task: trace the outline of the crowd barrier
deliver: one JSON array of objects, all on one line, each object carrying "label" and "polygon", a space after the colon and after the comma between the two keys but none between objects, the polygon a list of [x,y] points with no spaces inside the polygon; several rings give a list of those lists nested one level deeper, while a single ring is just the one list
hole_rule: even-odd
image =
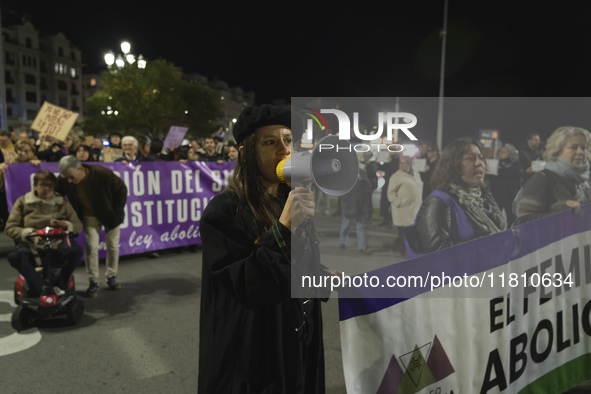
[{"label": "crowd barrier", "polygon": [[[125,220],[121,226],[120,255],[140,253],[201,243],[199,229],[200,219],[207,204],[212,198],[226,187],[232,175],[235,163],[231,162],[217,163],[191,161],[184,164],[177,162],[142,162],[126,164],[122,163],[93,163],[110,169],[126,183],[128,191]],[[42,163],[38,166],[14,163],[9,165],[5,172],[7,201],[10,210],[17,198],[32,190],[34,172],[41,170],[48,170],[59,176],[58,163]],[[100,253],[103,258],[106,250],[103,233],[100,240]],[[84,245],[83,233],[77,240],[80,245]]]},{"label": "crowd barrier", "polygon": [[[340,323],[344,370],[348,393],[456,393],[561,393],[591,378],[591,206],[584,206],[578,215],[571,210],[522,225],[514,229],[479,239],[368,273],[377,277],[383,284],[388,277],[409,278],[410,273],[418,279],[405,288],[374,287],[346,288],[339,292]],[[445,286],[440,282],[427,281],[427,286],[420,286],[420,278],[451,277]]]}]

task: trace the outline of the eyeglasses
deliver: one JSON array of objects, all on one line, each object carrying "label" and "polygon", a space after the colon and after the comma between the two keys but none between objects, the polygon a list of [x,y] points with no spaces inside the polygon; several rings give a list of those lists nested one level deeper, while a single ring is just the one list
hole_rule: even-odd
[{"label": "eyeglasses", "polygon": [[476,162],[477,159],[481,160],[479,161],[484,161],[484,157],[481,153],[480,155],[469,155],[463,156],[462,160]]}]

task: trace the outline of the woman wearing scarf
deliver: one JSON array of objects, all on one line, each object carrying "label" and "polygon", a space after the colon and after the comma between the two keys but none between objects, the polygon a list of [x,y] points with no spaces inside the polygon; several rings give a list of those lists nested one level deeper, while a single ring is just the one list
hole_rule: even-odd
[{"label": "woman wearing scarf", "polygon": [[416,224],[416,233],[418,237],[418,246],[420,253],[428,253],[459,244],[473,239],[506,230],[506,223],[494,199],[485,184],[486,163],[481,151],[480,144],[472,139],[463,138],[453,142],[443,150],[440,160],[431,179],[431,185],[434,191],[425,199],[417,215]]},{"label": "woman wearing scarf", "polygon": [[527,181],[517,198],[516,205],[517,218],[515,225],[535,220],[562,211],[572,208],[577,214],[581,205],[591,202],[591,189],[589,183],[589,164],[591,145],[591,134],[587,130],[576,127],[565,126],[557,129],[548,140],[544,157],[546,163],[544,171],[536,173]]}]

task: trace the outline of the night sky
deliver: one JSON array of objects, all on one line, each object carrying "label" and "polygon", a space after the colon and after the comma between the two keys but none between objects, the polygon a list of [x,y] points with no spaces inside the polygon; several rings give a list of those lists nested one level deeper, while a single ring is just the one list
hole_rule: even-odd
[{"label": "night sky", "polygon": [[[325,2],[292,1],[260,2],[196,1],[140,2],[103,0],[99,2],[80,1],[59,3],[43,1],[2,0],[2,10],[13,8],[29,13],[33,23],[44,35],[62,32],[83,52],[83,60],[91,70],[103,67],[103,54],[110,49],[116,50],[123,39],[131,41],[133,52],[148,59],[163,58],[182,68],[186,72],[197,72],[211,79],[216,78],[255,93],[258,104],[298,96],[333,96],[436,97],[439,93],[439,76],[444,0]],[[591,3],[585,0],[553,1],[449,1],[445,95],[452,97],[590,96],[591,87]],[[591,123],[580,126],[591,128]]]}]

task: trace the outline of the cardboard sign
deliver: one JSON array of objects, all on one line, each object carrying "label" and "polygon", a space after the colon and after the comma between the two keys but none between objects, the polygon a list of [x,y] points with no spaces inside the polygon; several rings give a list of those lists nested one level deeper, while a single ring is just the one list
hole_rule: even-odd
[{"label": "cardboard sign", "polygon": [[103,162],[113,162],[117,159],[123,157],[123,150],[121,149],[108,147],[104,147],[102,151],[103,151]]},{"label": "cardboard sign", "polygon": [[426,172],[427,159],[421,158],[417,158],[413,159],[412,167],[414,171],[421,172]]},{"label": "cardboard sign", "polygon": [[497,159],[486,159],[487,165],[487,174],[494,175],[498,175],[499,160]]},{"label": "cardboard sign", "polygon": [[545,166],[545,161],[543,160],[535,160],[531,162],[532,173],[533,172],[539,172],[544,170]]},{"label": "cardboard sign", "polygon": [[13,150],[2,150],[2,151],[4,158],[4,162],[7,163],[13,163],[16,161],[17,155],[15,151]]},{"label": "cardboard sign", "polygon": [[31,127],[31,129],[38,131],[41,136],[48,135],[64,142],[68,134],[68,133],[76,121],[79,113],[72,112],[60,107],[44,102]]},{"label": "cardboard sign", "polygon": [[188,127],[171,126],[168,133],[166,138],[163,143],[164,147],[170,150],[178,148],[182,142],[188,130]]}]

